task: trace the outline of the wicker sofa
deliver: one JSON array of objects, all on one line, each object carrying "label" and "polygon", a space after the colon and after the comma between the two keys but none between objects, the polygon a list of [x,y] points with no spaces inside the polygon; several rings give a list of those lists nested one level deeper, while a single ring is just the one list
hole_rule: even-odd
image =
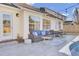
[{"label": "wicker sofa", "polygon": [[34,31],[30,31],[29,38],[30,40],[31,38],[32,42],[38,42],[44,40],[42,37],[45,36],[51,36],[51,38],[55,37],[59,37],[60,36],[62,32],[53,31],[53,30],[48,31],[42,30],[32,30]]},{"label": "wicker sofa", "polygon": [[33,30],[35,31],[30,31],[29,38],[30,40],[31,38],[32,42],[38,42],[43,40],[42,36],[44,36],[48,35],[48,32],[50,31],[45,31],[37,30]]}]

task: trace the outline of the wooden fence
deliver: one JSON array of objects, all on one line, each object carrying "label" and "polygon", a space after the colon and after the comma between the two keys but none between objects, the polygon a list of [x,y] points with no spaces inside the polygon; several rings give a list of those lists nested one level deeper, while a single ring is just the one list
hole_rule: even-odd
[{"label": "wooden fence", "polygon": [[64,31],[63,29],[64,33],[73,33],[78,34],[79,32],[79,24],[75,24],[71,25],[73,24],[67,24],[69,25],[64,25]]}]

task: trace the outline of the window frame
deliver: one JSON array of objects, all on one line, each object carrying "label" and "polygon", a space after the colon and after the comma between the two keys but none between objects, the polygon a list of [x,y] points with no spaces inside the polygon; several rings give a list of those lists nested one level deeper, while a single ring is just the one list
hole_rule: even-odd
[{"label": "window frame", "polygon": [[[13,15],[12,14],[7,12],[3,12],[2,15],[2,30],[3,36],[8,36],[12,34],[12,28],[13,22],[12,24],[13,19]],[[11,31],[7,33],[4,33],[4,26],[3,22],[4,20],[3,15],[9,15],[10,17],[11,18],[6,20],[10,21],[10,29]]]},{"label": "window frame", "polygon": [[[51,28],[51,20],[45,19],[43,19],[43,30],[50,30]],[[49,21],[49,24],[44,23],[45,20],[45,22]],[[47,27],[46,28],[46,26],[47,26]]]},{"label": "window frame", "polygon": [[[29,16],[29,29],[30,29],[30,24],[32,26],[31,28],[32,28],[31,30],[40,30],[40,18],[36,16]],[[36,21],[34,20],[34,23],[32,23],[30,22],[30,19],[32,19],[32,17],[36,17],[36,18],[39,18],[39,20]],[[38,26],[39,28],[37,28]],[[38,25],[39,25],[39,26]]]}]

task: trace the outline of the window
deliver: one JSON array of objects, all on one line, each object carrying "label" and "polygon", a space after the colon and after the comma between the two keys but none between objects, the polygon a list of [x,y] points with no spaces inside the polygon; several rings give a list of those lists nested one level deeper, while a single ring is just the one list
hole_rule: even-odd
[{"label": "window", "polygon": [[61,29],[61,22],[58,22],[59,26],[60,31]]},{"label": "window", "polygon": [[29,30],[40,30],[40,18],[34,16],[30,16],[29,19]]},{"label": "window", "polygon": [[4,36],[6,34],[10,34],[11,32],[11,16],[7,14],[3,14],[3,30]]},{"label": "window", "polygon": [[46,30],[50,29],[50,24],[51,26],[50,20],[43,19],[43,29]]},{"label": "window", "polygon": [[59,27],[61,30],[61,22],[59,22]]},{"label": "window", "polygon": [[60,30],[61,30],[61,22],[60,21],[56,21],[55,24],[55,29]]}]

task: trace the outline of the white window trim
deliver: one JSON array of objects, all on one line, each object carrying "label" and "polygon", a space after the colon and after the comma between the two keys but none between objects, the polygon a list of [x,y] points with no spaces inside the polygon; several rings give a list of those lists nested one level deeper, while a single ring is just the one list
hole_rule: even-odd
[{"label": "white window trim", "polygon": [[[12,28],[13,16],[11,13],[6,12],[2,12],[0,13],[2,17],[1,16],[2,22],[2,35],[5,36],[11,35],[13,30],[12,29]],[[11,28],[11,32],[9,33],[3,33],[3,14],[6,14],[11,16],[11,22],[10,20],[11,24],[10,22]]]},{"label": "white window trim", "polygon": [[[34,17],[39,20],[35,20],[33,21],[38,21],[39,23],[39,31],[40,29],[40,23],[41,25],[40,20],[41,18],[40,17],[31,15],[30,17],[32,17],[30,18]],[[37,23],[33,23],[34,25],[34,29],[37,30],[38,30],[37,27],[38,26],[35,26]]]}]

